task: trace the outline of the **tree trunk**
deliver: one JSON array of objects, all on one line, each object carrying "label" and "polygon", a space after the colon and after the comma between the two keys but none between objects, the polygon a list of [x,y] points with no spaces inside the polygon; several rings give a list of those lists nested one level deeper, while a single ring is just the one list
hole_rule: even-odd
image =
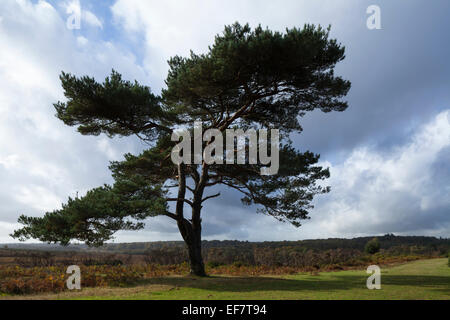
[{"label": "tree trunk", "polygon": [[199,234],[198,238],[196,235],[191,243],[187,244],[188,246],[189,255],[190,263],[190,274],[203,277],[207,275],[206,274],[203,261],[202,254],[201,241],[201,237]]},{"label": "tree trunk", "polygon": [[180,232],[188,248],[190,263],[190,274],[198,276],[206,276],[201,249],[201,214],[203,193],[208,177],[207,166],[203,164],[202,175],[200,179],[197,174],[196,185],[192,205],[192,218],[190,221],[185,219],[183,213],[184,204],[186,189],[186,177],[184,164],[180,164],[178,167],[178,175],[179,183],[178,198],[176,212],[178,217],[177,222]]},{"label": "tree trunk", "polygon": [[197,224],[196,228],[187,220],[183,220],[183,223],[178,223],[179,229],[188,248],[190,267],[190,273],[193,275],[202,277],[206,276],[202,255],[201,240],[201,226]]}]

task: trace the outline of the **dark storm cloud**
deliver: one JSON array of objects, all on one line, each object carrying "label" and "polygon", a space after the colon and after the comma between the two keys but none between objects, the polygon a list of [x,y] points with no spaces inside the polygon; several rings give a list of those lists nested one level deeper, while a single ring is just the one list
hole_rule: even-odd
[{"label": "dark storm cloud", "polygon": [[296,140],[299,146],[322,154],[326,158],[340,152],[347,152],[357,146],[364,144],[376,144],[380,149],[404,142],[411,133],[411,129],[422,123],[428,121],[440,111],[448,108],[450,104],[449,89],[450,64],[448,60],[450,53],[450,43],[444,35],[444,30],[450,30],[448,15],[450,11],[450,2],[440,1],[426,4],[422,1],[377,1],[381,8],[382,30],[368,30],[364,25],[366,21],[361,19],[361,13],[374,1],[359,1],[346,16],[342,18],[342,24],[333,24],[333,35],[346,46],[346,59],[337,68],[339,74],[352,82],[352,88],[348,96],[349,107],[345,112],[337,114],[325,114],[318,112],[308,115],[303,120],[304,132]]},{"label": "dark storm cloud", "polygon": [[[368,145],[372,147],[374,152],[382,154],[409,141],[412,135],[419,126],[432,120],[439,112],[450,108],[449,84],[450,64],[448,60],[450,53],[450,43],[443,35],[443,30],[450,30],[448,15],[450,11],[450,3],[442,1],[427,5],[419,1],[379,2],[382,14],[382,30],[369,30],[365,28],[365,19],[361,19],[360,13],[371,3],[362,1],[355,5],[342,20],[342,26],[338,23],[333,25],[332,34],[347,47],[347,59],[338,66],[338,74],[351,81],[353,85],[348,97],[349,107],[345,112],[328,114],[313,112],[302,119],[304,131],[294,139],[296,145],[300,150],[308,149],[322,154],[322,160],[336,162],[344,161],[353,149]],[[450,217],[450,208],[449,204],[423,212],[420,209],[419,199],[408,194],[392,194],[396,199],[395,203],[385,210],[399,210],[390,214],[400,219],[386,219],[379,223],[363,225],[359,224],[353,228],[339,231],[347,235],[354,233],[413,232],[428,230],[445,229],[444,234],[448,233]],[[448,188],[450,179],[448,175],[450,163],[443,153],[439,153],[435,160],[439,165],[439,172],[428,186],[428,190]],[[352,203],[357,206],[361,196],[357,192]],[[236,193],[229,194],[237,205],[239,197]],[[250,216],[247,225],[252,225]],[[446,194],[438,194],[442,198]]]}]

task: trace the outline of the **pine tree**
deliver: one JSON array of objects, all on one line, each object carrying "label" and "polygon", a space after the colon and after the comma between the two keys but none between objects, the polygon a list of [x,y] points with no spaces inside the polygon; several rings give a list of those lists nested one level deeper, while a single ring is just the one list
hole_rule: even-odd
[{"label": "pine tree", "polygon": [[[259,211],[278,220],[300,226],[303,219],[307,219],[313,197],[330,191],[316,182],[330,177],[328,169],[317,166],[319,155],[294,149],[289,135],[303,131],[299,121],[306,112],[318,109],[324,112],[344,111],[348,104],[342,100],[350,89],[350,82],[334,75],[335,65],[344,59],[345,48],[329,36],[329,30],[312,25],[276,32],[258,27],[252,30],[249,26],[236,23],[225,28],[223,34],[217,36],[206,54],[191,53],[189,57],[176,56],[170,59],[166,87],[160,95],[153,94],[147,86],[123,80],[121,75],[114,71],[102,84],[89,76],[79,77],[63,72],[60,77],[67,101],[55,103],[56,116],[67,125],[76,127],[82,135],[136,136],[149,144],[149,148],[138,155],[126,154],[124,160],[112,162],[110,166],[114,180],[113,185],[106,185],[92,190],[82,197],[69,198],[60,210],[48,212],[42,217],[21,216],[18,221],[25,226],[14,232],[13,237],[24,240],[32,238],[66,245],[75,239],[97,247],[112,238],[118,230],[141,230],[147,217],[166,216],[175,221],[188,248],[192,274],[201,276],[205,275],[201,249],[201,215],[204,202],[221,194],[207,195],[208,187],[223,186],[235,189],[243,195],[242,202],[247,205],[257,205]],[[206,129],[214,128],[222,132],[230,128],[255,129],[280,129],[280,165],[277,176],[260,175],[261,164],[207,164],[204,160],[199,164],[182,163],[176,166],[170,159],[175,142],[170,139],[175,129],[182,127],[192,131],[195,121],[201,121]],[[190,206],[190,215],[185,211]],[[171,210],[170,202],[176,207]]]}]

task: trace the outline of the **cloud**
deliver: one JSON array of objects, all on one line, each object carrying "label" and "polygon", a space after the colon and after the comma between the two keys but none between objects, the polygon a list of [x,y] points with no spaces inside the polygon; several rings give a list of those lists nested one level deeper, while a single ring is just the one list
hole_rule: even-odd
[{"label": "cloud", "polygon": [[[450,232],[450,168],[450,108],[436,115],[429,122],[416,127],[409,139],[403,144],[397,144],[381,152],[375,148],[368,146],[354,149],[341,163],[322,162],[323,166],[330,167],[331,177],[325,184],[332,186],[331,193],[316,197],[315,208],[310,212],[311,220],[306,220],[300,228],[277,222],[274,218],[257,214],[254,207],[244,207],[240,202],[240,193],[228,189],[222,190],[223,196],[207,203],[203,209],[203,235],[205,239],[243,239],[252,241],[293,240],[312,238],[345,237],[364,236],[390,233],[441,236],[446,237]],[[151,239],[180,240],[177,229],[170,227],[171,222],[161,218],[155,225],[153,220],[149,221],[147,235]],[[135,237],[130,233],[121,233],[126,237]],[[219,190],[207,190],[212,194]]]},{"label": "cloud", "polygon": [[[329,0],[316,1],[298,0],[283,1],[282,8],[278,2],[268,1],[260,1],[257,5],[249,1],[232,0],[228,1],[206,1],[202,0],[184,1],[171,0],[158,2],[152,1],[128,0],[117,0],[111,8],[115,20],[132,36],[138,33],[143,34],[145,52],[144,65],[151,74],[158,88],[162,87],[168,68],[166,61],[171,57],[177,55],[187,56],[191,50],[197,53],[204,53],[213,41],[215,35],[222,32],[224,27],[237,21],[244,23],[248,22],[253,26],[260,24],[282,31],[287,27],[302,26],[305,22],[313,20],[317,21],[317,12],[320,7],[328,19],[327,25],[335,20],[334,17],[341,14],[347,10],[348,4],[337,5],[335,1]],[[142,42],[138,42],[141,47]]]},{"label": "cloud", "polygon": [[328,182],[332,187],[332,191],[329,195],[319,198],[311,220],[305,225],[306,229],[311,228],[324,235],[335,236],[349,236],[357,234],[369,235],[391,232],[401,234],[434,234],[444,236],[450,234],[450,169],[448,165],[450,161],[450,109],[438,114],[428,123],[417,128],[407,143],[400,145],[396,145],[382,152],[370,147],[355,148],[343,163],[335,165],[330,164],[331,178]]},{"label": "cloud", "polygon": [[92,12],[88,10],[85,10],[81,5],[80,0],[73,0],[71,1],[67,1],[60,3],[60,6],[65,9],[65,12],[69,15],[77,15],[80,20],[80,28],[81,26],[81,22],[85,22],[87,25],[98,28],[103,29],[103,25],[99,18]]},{"label": "cloud", "polygon": [[[449,165],[438,161],[446,155],[444,146],[439,141],[439,135],[428,134],[418,129],[426,123],[431,128],[439,127],[434,117],[438,114],[443,115],[450,105],[450,96],[444,83],[448,83],[450,46],[443,43],[440,30],[448,29],[449,25],[445,12],[449,2],[438,1],[432,6],[425,6],[419,1],[408,1],[408,13],[404,12],[405,1],[380,3],[383,30],[371,31],[366,28],[366,8],[373,3],[369,1],[349,1],[344,4],[333,1],[286,1],[282,4],[262,0],[256,5],[245,2],[192,1],[184,3],[170,1],[159,3],[135,0],[118,0],[111,8],[116,21],[131,35],[140,33],[144,35],[145,51],[144,65],[152,76],[152,80],[162,82],[167,70],[166,60],[175,54],[188,55],[190,48],[197,52],[205,52],[214,35],[221,32],[225,24],[249,22],[253,26],[258,24],[282,31],[285,27],[302,26],[305,22],[332,26],[332,34],[347,47],[347,59],[337,67],[338,73],[351,80],[353,87],[348,97],[350,108],[343,113],[325,114],[318,112],[309,113],[302,121],[305,131],[294,139],[295,145],[302,150],[307,149],[321,153],[331,168],[333,192],[327,196],[318,198],[316,209],[311,212],[312,219],[299,229],[277,223],[269,217],[255,217],[252,213],[253,208],[243,208],[236,193],[229,191],[222,192],[222,199],[215,199],[212,204],[205,206],[205,235],[212,237],[241,237],[247,239],[290,239],[336,235],[345,236],[383,232],[410,232],[449,235],[446,217],[450,205],[441,199],[449,198],[444,192],[447,182],[430,178],[439,162],[443,173]],[[419,20],[428,22],[424,24],[413,23]]]},{"label": "cloud", "polygon": [[100,151],[104,153],[107,157],[109,159],[112,161],[117,161],[121,159],[122,158],[122,154],[115,148],[114,147],[112,141],[104,137],[102,137],[98,142],[98,147]]},{"label": "cloud", "polygon": [[97,27],[101,29],[103,28],[103,26],[102,22],[98,19],[96,15],[91,12],[87,10],[83,10],[82,13],[82,18],[85,22],[94,27]]},{"label": "cloud", "polygon": [[170,1],[158,2],[134,0],[117,0],[111,8],[114,20],[132,37],[140,33],[144,39],[138,38],[136,46],[144,50],[143,65],[150,75],[151,87],[159,89],[163,87],[168,67],[166,61],[173,55],[187,56],[190,50],[199,53],[205,52],[217,33],[221,33],[224,27],[237,21],[255,26],[259,24],[275,30],[284,31],[286,27],[302,27],[306,22],[326,26],[331,25],[331,36],[336,38],[346,46],[346,59],[337,66],[337,73],[350,80],[353,85],[348,96],[349,109],[342,113],[326,114],[319,112],[311,112],[301,121],[305,129],[302,134],[293,139],[300,148],[317,152],[328,158],[343,156],[357,146],[375,142],[379,148],[387,147],[398,141],[408,139],[415,124],[430,120],[431,116],[447,108],[450,103],[448,88],[444,84],[448,82],[450,45],[442,41],[441,31],[450,28],[447,13],[450,8],[450,2],[443,0],[438,0],[428,7],[419,0],[389,2],[384,0],[380,4],[383,30],[368,30],[366,24],[368,6],[374,4],[369,0],[361,0],[341,2],[325,0],[309,1],[296,0],[279,3],[271,1],[258,1],[258,5],[245,1]]},{"label": "cloud", "polygon": [[12,231],[20,227],[20,225],[16,223],[8,223],[0,221],[0,243],[7,243],[11,242],[9,235]]},{"label": "cloud", "polygon": [[77,39],[77,41],[78,45],[82,46],[86,46],[89,42],[90,41],[86,38],[82,36],[78,36]]},{"label": "cloud", "polygon": [[[380,152],[374,148],[366,147],[354,149],[342,163],[334,164],[327,162],[321,164],[330,167],[331,177],[325,184],[332,186],[332,191],[328,195],[316,197],[315,208],[311,212],[311,220],[306,220],[303,226],[298,229],[286,224],[277,223],[273,218],[255,214],[252,208],[245,209],[228,206],[219,200],[205,207],[204,212],[205,234],[207,238],[244,239],[256,241],[273,240],[293,240],[309,238],[348,237],[390,233],[447,236],[450,232],[450,153],[450,109],[437,114],[430,122],[416,128],[413,134],[405,144],[395,145],[388,151]],[[239,195],[234,193],[223,202],[238,204]]]},{"label": "cloud", "polygon": [[61,199],[55,194],[52,191],[41,186],[24,186],[19,188],[16,192],[15,198],[20,202],[30,207],[39,211],[44,212],[52,211],[56,208],[60,207],[61,203]]},{"label": "cloud", "polygon": [[138,152],[143,147],[133,139],[123,139],[107,142],[105,137],[83,137],[72,128],[64,126],[54,115],[53,103],[64,99],[59,81],[59,75],[62,70],[80,75],[89,74],[101,80],[108,75],[113,67],[123,72],[127,78],[143,81],[147,76],[144,70],[136,64],[134,56],[131,52],[123,50],[112,41],[105,41],[90,34],[81,34],[66,28],[66,16],[62,15],[50,4],[44,1],[38,2],[6,0],[0,2],[0,10],[4,19],[0,27],[0,130],[0,220],[3,224],[0,229],[0,238],[3,242],[12,231],[19,214],[37,216],[60,207],[67,197],[75,195],[79,191],[81,195],[89,189],[111,181],[111,176],[107,167],[111,159],[120,159],[124,152]]}]

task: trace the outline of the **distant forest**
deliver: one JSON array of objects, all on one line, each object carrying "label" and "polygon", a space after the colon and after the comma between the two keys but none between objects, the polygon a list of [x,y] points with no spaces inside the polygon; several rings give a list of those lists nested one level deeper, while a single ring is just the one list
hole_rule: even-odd
[{"label": "distant forest", "polygon": [[[233,241],[203,241],[203,255],[206,263],[211,267],[226,265],[284,266],[302,268],[309,266],[340,265],[358,265],[370,261],[381,261],[395,257],[405,257],[414,258],[447,256],[450,249],[450,239],[419,236],[396,236],[392,234],[376,237],[379,244],[375,255],[367,253],[367,244],[375,237],[363,237],[351,239],[332,239],[289,241],[263,242]],[[21,251],[43,251],[53,255],[62,255],[67,256],[72,251],[78,256],[82,255],[104,260],[104,263],[110,263],[106,260],[117,261],[121,259],[125,263],[129,261],[138,261],[150,264],[169,265],[187,263],[188,256],[184,241],[162,241],[160,242],[122,243],[109,244],[98,248],[91,248],[84,245],[71,245],[67,247],[45,244],[12,244],[2,245],[3,254],[8,255],[7,251],[17,254]]]},{"label": "distant forest", "polygon": [[[232,240],[226,240],[222,241],[216,240],[210,241],[204,240],[202,243],[203,248],[207,249],[214,248],[230,248],[246,250],[257,248],[279,248],[286,247],[295,248],[303,251],[307,250],[322,251],[338,249],[349,249],[364,250],[366,243],[375,237],[360,237],[351,239],[334,238],[311,240],[285,241],[275,241],[255,242]],[[182,241],[157,241],[155,242],[113,243],[107,244],[101,247],[89,247],[83,244],[70,245],[66,247],[53,244],[0,244],[2,248],[54,251],[95,251],[130,254],[146,254],[150,250],[160,250],[178,248],[184,248],[186,244]],[[394,248],[400,250],[408,248],[409,251],[413,250],[430,251],[443,250],[443,253],[447,253],[450,248],[450,239],[422,236],[396,236],[392,234],[376,237],[379,240],[381,249],[388,250]]]}]

